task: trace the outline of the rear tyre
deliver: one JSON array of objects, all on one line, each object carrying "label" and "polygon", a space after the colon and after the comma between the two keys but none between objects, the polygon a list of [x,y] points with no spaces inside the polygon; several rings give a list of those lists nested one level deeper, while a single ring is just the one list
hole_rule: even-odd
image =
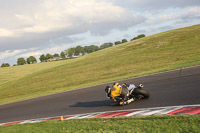
[{"label": "rear tyre", "polygon": [[136,89],[135,92],[140,98],[141,99],[148,99],[150,95],[149,92],[146,91],[142,89]]}]

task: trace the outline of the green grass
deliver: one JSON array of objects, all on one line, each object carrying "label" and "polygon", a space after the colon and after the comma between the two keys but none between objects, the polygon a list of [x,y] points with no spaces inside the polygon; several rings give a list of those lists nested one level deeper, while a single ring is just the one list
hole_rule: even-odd
[{"label": "green grass", "polygon": [[66,61],[61,61],[51,62],[41,63],[25,65],[12,67],[8,67],[0,68],[0,85],[4,84],[8,84],[10,82],[14,80],[17,80],[30,74],[38,72],[43,70],[52,68],[58,66],[59,66],[65,63],[67,61],[65,60]]},{"label": "green grass", "polygon": [[[119,80],[127,78],[139,76],[179,68],[196,65],[200,65],[200,25],[196,25],[190,27],[169,31],[136,40],[101,50],[96,52],[76,59],[63,61],[60,65],[59,62],[51,62],[52,67],[48,67],[49,63],[42,63],[36,64],[34,69],[30,64],[30,71],[23,69],[22,66],[10,68],[0,69],[0,75],[6,74],[11,76],[7,78],[5,82],[2,75],[0,80],[5,83],[0,83],[0,104],[3,104],[26,99],[69,90],[96,85],[102,83]],[[20,77],[17,73],[23,73]],[[29,65],[27,65],[26,68],[29,69]],[[13,68],[13,72],[9,70]],[[44,68],[40,67],[41,64]]]},{"label": "green grass", "polygon": [[0,132],[3,133],[135,133],[189,133],[199,133],[200,129],[200,115],[194,115],[190,116],[189,115],[185,116],[158,116],[140,117],[132,118],[134,117],[124,118],[106,118],[84,119],[77,119],[61,121],[55,121],[57,120],[38,123],[30,124],[24,124],[12,125],[0,127]]}]

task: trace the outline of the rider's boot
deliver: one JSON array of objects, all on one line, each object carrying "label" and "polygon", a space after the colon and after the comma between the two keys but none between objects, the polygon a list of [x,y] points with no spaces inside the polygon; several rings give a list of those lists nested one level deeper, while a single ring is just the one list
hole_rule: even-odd
[{"label": "rider's boot", "polygon": [[127,104],[128,104],[134,101],[134,99],[132,98],[128,100],[127,99]]}]

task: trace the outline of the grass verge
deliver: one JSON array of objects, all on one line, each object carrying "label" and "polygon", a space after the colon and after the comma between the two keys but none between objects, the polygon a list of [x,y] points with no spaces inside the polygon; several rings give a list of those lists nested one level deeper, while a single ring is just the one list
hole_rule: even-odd
[{"label": "grass verge", "polygon": [[200,115],[194,115],[190,116],[188,115],[186,116],[183,115],[179,116],[155,116],[143,117],[115,118],[104,118],[84,119],[80,119],[66,120],[61,122],[59,121],[50,121],[38,123],[28,124],[24,124],[12,125],[0,127],[0,132],[5,133],[80,133],[78,132],[85,133],[132,133],[136,132],[136,133],[140,132],[145,133],[163,132],[168,133],[181,133],[179,132],[188,133],[199,133],[200,129]]}]

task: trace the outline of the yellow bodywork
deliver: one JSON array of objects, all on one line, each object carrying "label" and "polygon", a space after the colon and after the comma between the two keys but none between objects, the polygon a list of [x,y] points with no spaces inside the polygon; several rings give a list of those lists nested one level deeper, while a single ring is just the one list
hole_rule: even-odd
[{"label": "yellow bodywork", "polygon": [[115,97],[120,96],[121,95],[122,87],[118,84],[120,83],[117,83],[114,85],[113,86],[111,89],[111,96],[114,101],[116,101]]}]

